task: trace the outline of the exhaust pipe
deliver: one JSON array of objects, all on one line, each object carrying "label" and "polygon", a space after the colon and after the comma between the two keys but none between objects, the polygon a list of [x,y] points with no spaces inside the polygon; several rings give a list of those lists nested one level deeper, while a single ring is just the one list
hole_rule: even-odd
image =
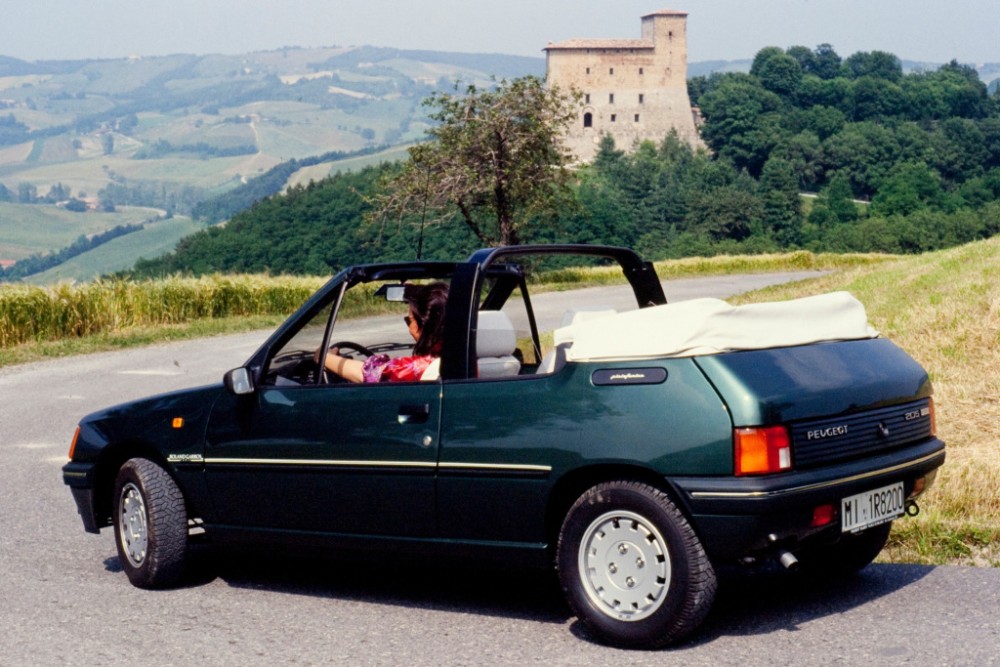
[{"label": "exhaust pipe", "polygon": [[780,564],[786,569],[793,572],[797,570],[799,566],[799,561],[792,553],[786,550],[780,550],[777,554]]}]

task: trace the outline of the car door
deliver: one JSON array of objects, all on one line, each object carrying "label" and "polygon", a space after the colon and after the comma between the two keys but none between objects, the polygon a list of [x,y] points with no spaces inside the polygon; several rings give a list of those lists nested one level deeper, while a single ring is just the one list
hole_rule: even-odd
[{"label": "car door", "polygon": [[315,351],[335,340],[334,334],[365,345],[405,335],[401,315],[363,320],[362,325],[339,324],[327,334],[346,288],[335,284],[328,297],[307,308],[301,319],[275,335],[273,349],[266,345],[260,353],[264,370],[253,393],[238,396],[228,392],[215,407],[207,430],[204,459],[206,480],[215,513],[213,523],[249,529],[410,536],[430,535],[435,529],[434,480],[437,462],[441,403],[439,382],[413,382],[354,384],[316,374]]},{"label": "car door", "polygon": [[436,383],[384,383],[376,384],[293,387],[265,386],[246,398],[227,396],[214,412],[205,448],[205,472],[217,522],[246,528],[343,533],[418,536],[434,531],[434,484],[440,423],[440,386]]}]

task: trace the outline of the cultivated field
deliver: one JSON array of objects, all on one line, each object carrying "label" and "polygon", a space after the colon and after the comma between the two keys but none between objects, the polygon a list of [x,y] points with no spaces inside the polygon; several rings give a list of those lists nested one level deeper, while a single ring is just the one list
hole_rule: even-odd
[{"label": "cultivated field", "polygon": [[0,202],[0,259],[12,259],[19,260],[35,254],[44,254],[70,245],[82,235],[89,235],[106,231],[120,225],[134,224],[160,216],[163,211],[141,207],[121,207],[114,213],[89,212],[85,213],[72,212],[54,205],[24,205]]}]

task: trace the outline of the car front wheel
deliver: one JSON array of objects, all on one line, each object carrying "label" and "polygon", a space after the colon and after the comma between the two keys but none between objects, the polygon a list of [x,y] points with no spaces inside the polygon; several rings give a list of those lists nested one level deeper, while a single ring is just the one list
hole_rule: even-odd
[{"label": "car front wheel", "polygon": [[584,625],[596,636],[611,644],[636,648],[657,648],[679,640],[697,627],[705,618],[713,601],[717,584],[714,570],[690,524],[665,493],[653,486],[631,481],[603,483],[588,490],[571,507],[563,523],[557,549],[557,565],[561,584],[570,606]]},{"label": "car front wheel", "polygon": [[131,583],[139,588],[162,588],[176,585],[182,578],[187,545],[187,519],[184,499],[175,482],[163,468],[148,459],[132,458],[120,468],[115,482],[114,527],[119,559]]}]

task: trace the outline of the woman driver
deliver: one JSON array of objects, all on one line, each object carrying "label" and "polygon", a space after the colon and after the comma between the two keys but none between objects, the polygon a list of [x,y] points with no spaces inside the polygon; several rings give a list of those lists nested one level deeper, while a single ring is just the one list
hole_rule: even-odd
[{"label": "woman driver", "polygon": [[409,314],[404,318],[410,334],[416,342],[411,356],[392,358],[385,354],[373,354],[364,361],[340,356],[335,348],[330,350],[325,359],[325,368],[352,382],[407,381],[418,381],[426,369],[441,353],[444,313],[448,290],[447,284],[438,282],[426,285],[406,285],[403,298],[409,307]]}]

